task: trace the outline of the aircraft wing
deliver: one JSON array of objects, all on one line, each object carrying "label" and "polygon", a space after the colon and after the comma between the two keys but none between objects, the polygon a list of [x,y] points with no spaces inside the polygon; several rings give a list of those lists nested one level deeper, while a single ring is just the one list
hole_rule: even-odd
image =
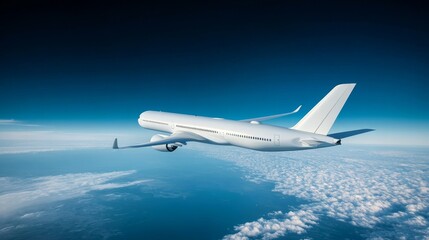
[{"label": "aircraft wing", "polygon": [[146,143],[138,145],[134,145],[121,147],[118,146],[118,141],[116,137],[113,145],[113,149],[135,148],[154,146],[167,144],[171,144],[175,146],[180,146],[185,145],[190,141],[205,141],[206,139],[196,134],[191,133],[179,132],[178,133],[174,133],[171,135],[163,139],[157,141],[153,141]]},{"label": "aircraft wing", "polygon": [[252,122],[252,121],[256,122],[260,122],[269,120],[285,116],[293,114],[298,112],[300,109],[302,105],[301,105],[293,111],[291,112],[279,114],[268,116],[261,117],[248,119],[241,120],[239,121],[248,122]]}]

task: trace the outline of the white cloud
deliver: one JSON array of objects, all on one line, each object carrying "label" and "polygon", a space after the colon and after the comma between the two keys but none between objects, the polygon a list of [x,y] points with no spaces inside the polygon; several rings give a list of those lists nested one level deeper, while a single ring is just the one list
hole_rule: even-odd
[{"label": "white cloud", "polygon": [[413,218],[406,221],[405,222],[405,223],[410,225],[413,226],[427,226],[427,222],[424,217],[420,216],[417,216]]},{"label": "white cloud", "polygon": [[261,218],[256,221],[244,223],[234,228],[237,232],[233,234],[224,237],[225,240],[246,239],[252,238],[269,239],[274,239],[285,235],[286,233],[290,232],[298,234],[304,233],[306,229],[311,227],[311,225],[315,224],[318,219],[316,215],[310,210],[300,210],[296,212],[291,211],[286,214],[281,213],[281,211],[278,211],[268,214],[270,216],[276,216],[276,218],[269,219]]},{"label": "white cloud", "polygon": [[[343,146],[340,148],[322,149],[314,151],[275,153],[267,153],[231,148],[226,151],[221,151],[217,148],[204,148],[204,152],[209,155],[224,160],[231,161],[246,170],[246,178],[257,182],[266,181],[275,183],[274,191],[300,198],[310,202],[310,204],[302,205],[301,209],[334,218],[361,227],[372,229],[372,237],[376,237],[378,232],[381,236],[385,234],[379,226],[388,225],[392,227],[394,234],[400,237],[423,236],[429,227],[427,215],[429,208],[429,195],[427,190],[429,186],[429,157],[418,154],[413,158],[413,152],[394,151],[378,153],[374,148],[364,149],[348,148]],[[242,228],[235,230],[242,233]],[[289,232],[283,229],[284,234]]]},{"label": "white cloud", "polygon": [[20,218],[23,219],[28,219],[37,218],[41,216],[44,212],[42,211],[38,211],[36,212],[32,212],[23,214]]},{"label": "white cloud", "polygon": [[[0,215],[5,216],[13,214],[22,209],[29,207],[53,202],[77,197],[81,196],[91,191],[121,188],[144,183],[150,180],[142,180],[118,183],[111,183],[112,180],[135,173],[135,171],[117,171],[119,172],[97,173],[85,173],[58,175],[26,179],[6,178],[0,178]],[[30,217],[25,215],[22,217]]]}]

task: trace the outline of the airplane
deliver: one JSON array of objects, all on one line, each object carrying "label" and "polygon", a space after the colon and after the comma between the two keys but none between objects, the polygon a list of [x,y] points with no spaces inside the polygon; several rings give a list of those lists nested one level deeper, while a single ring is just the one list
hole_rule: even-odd
[{"label": "airplane", "polygon": [[373,129],[362,129],[344,132],[329,134],[329,131],[356,84],[351,83],[337,85],[294,126],[289,128],[264,124],[262,122],[296,113],[300,110],[301,106],[291,112],[262,117],[240,120],[229,120],[221,118],[215,118],[191,115],[154,111],[146,111],[140,114],[138,121],[139,125],[144,128],[169,133],[169,135],[163,134],[157,134],[152,137],[149,142],[138,145],[119,147],[117,138],[114,139],[113,149],[123,149],[130,148],[151,147],[159,151],[168,152],[173,152],[179,147],[183,147],[189,142],[196,142],[220,145],[231,145],[239,147],[261,151],[286,151],[301,150],[321,148],[341,145],[341,139],[363,133],[373,131]]}]

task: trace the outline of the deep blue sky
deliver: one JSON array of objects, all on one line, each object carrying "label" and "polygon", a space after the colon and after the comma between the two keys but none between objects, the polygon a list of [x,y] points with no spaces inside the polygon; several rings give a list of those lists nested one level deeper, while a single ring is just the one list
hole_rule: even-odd
[{"label": "deep blue sky", "polygon": [[30,3],[8,1],[0,6],[1,49],[0,60],[0,96],[1,106],[0,119],[13,119],[36,122],[52,121],[89,123],[134,122],[141,111],[150,109],[238,119],[274,114],[292,110],[303,103],[303,111],[292,120],[297,120],[315,104],[336,84],[348,82],[358,83],[341,116],[343,122],[388,123],[392,121],[411,126],[417,122],[428,130],[429,110],[428,92],[429,60],[429,8],[416,2],[376,3],[369,1],[344,2],[308,1],[251,1],[179,3],[160,2],[156,4],[133,3],[127,5],[106,1],[94,1],[90,4],[73,1],[59,3],[46,1]]}]

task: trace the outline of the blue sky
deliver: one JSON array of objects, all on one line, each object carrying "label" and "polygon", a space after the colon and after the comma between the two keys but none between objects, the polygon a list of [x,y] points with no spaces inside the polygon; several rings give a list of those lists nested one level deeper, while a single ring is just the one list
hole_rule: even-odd
[{"label": "blue sky", "polygon": [[357,142],[428,145],[429,121],[427,90],[429,45],[427,41],[429,32],[425,23],[428,19],[424,6],[413,4],[352,3],[307,1],[302,3],[287,3],[276,1],[266,3],[245,1],[230,3],[173,3],[117,5],[113,2],[104,3],[102,8],[95,2],[84,6],[77,3],[42,3],[23,5],[8,3],[3,7],[2,20],[7,20],[7,25],[2,25],[0,68],[0,100],[2,104],[0,119],[13,119],[39,125],[60,127],[77,126],[84,131],[98,125],[108,130],[135,124],[139,113],[146,110],[158,110],[237,119],[254,117],[290,111],[303,104],[301,112],[291,117],[272,122],[291,127],[336,84],[354,82],[358,83],[333,130],[344,130],[360,128],[376,128],[376,132],[358,138]]}]

